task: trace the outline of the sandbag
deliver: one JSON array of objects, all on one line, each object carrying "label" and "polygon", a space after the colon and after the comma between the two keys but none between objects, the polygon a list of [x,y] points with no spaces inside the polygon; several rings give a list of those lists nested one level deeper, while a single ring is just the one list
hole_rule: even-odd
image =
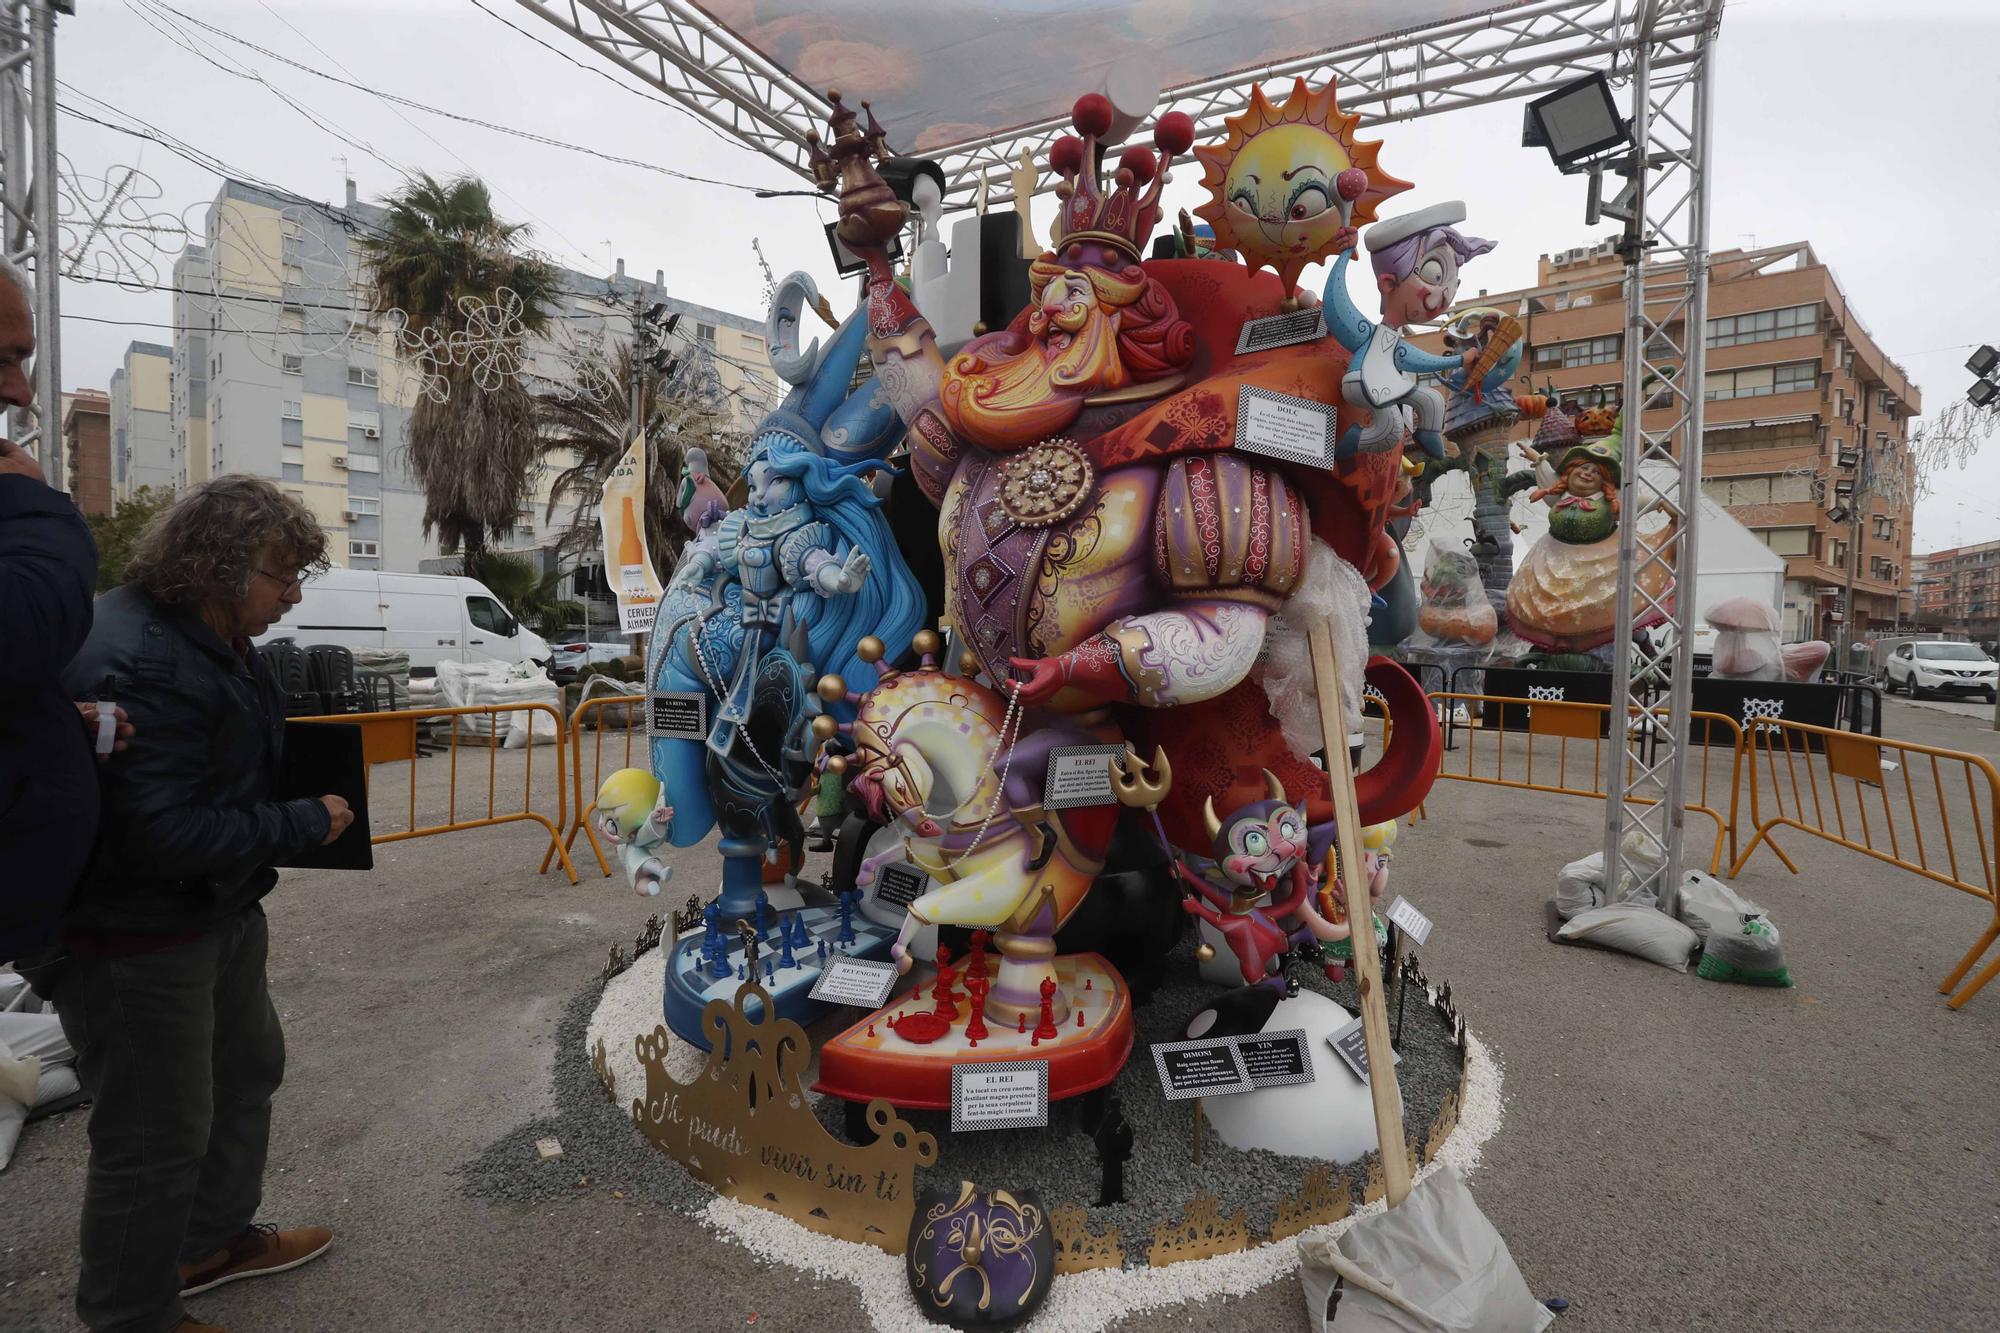
[{"label": "sandbag", "polygon": [[1605,905],[1608,899],[1603,889],[1603,852],[1596,852],[1567,864],[1558,872],[1553,903],[1562,920],[1567,921],[1582,912]]},{"label": "sandbag", "polygon": [[1735,932],[1712,931],[1696,970],[1697,977],[1709,980],[1761,986],[1789,987],[1794,984],[1789,975],[1776,927],[1760,915],[1749,919]]},{"label": "sandbag", "polygon": [[1301,1276],[1309,1321],[1316,1333],[1543,1333],[1555,1316],[1534,1298],[1501,1237],[1479,1209],[1456,1169],[1446,1164],[1417,1182],[1401,1206],[1358,1220],[1335,1240],[1310,1235],[1300,1238]]},{"label": "sandbag", "polygon": [[1557,934],[1564,941],[1579,942],[1631,954],[1683,973],[1700,942],[1692,929],[1650,906],[1635,902],[1619,902],[1585,911],[1570,919]]}]

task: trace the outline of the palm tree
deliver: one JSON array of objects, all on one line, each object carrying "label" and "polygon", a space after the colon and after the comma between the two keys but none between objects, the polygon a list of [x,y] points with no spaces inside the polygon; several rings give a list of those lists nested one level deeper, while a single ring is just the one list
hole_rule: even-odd
[{"label": "palm tree", "polygon": [[599,539],[597,508],[603,485],[630,445],[631,391],[636,372],[649,452],[645,512],[647,548],[662,576],[675,567],[681,547],[692,536],[675,503],[686,450],[698,446],[707,452],[712,478],[726,490],[739,469],[743,445],[712,367],[704,361],[685,363],[668,378],[636,361],[629,341],[585,343],[572,351],[566,380],[543,387],[535,395],[544,452],[556,456],[561,467],[550,490],[544,521],[566,504],[575,506],[572,520],[557,548],[572,559],[595,552]]},{"label": "palm tree", "polygon": [[586,611],[581,603],[559,596],[563,575],[560,569],[545,573],[527,557],[488,550],[462,561],[462,572],[484,584],[510,612],[544,636],[555,637],[570,625],[582,623]]},{"label": "palm tree", "polygon": [[[362,236],[358,247],[372,268],[371,307],[374,315],[400,317],[404,342],[440,350],[427,365],[439,382],[420,397],[410,416],[406,444],[409,463],[425,493],[424,531],[476,561],[492,534],[508,530],[531,497],[540,464],[533,399],[519,376],[525,338],[545,332],[559,294],[558,270],[523,247],[529,228],[497,217],[486,185],[470,176],[443,181],[423,172],[385,201],[388,218],[380,234]],[[504,308],[510,317],[495,323],[489,312]]]}]

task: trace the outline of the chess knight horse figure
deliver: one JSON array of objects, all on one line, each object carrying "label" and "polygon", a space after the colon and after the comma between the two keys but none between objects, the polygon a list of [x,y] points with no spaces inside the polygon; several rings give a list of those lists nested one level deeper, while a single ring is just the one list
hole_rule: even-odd
[{"label": "chess knight horse figure", "polygon": [[[1400,456],[1362,453],[1335,471],[1237,449],[1238,404],[1247,390],[1264,390],[1338,409],[1348,354],[1333,339],[1233,356],[1243,321],[1278,313],[1291,293],[1274,277],[1209,259],[1141,261],[1170,163],[1192,146],[1193,120],[1176,111],[1158,118],[1154,146],[1126,148],[1109,180],[1099,179],[1097,142],[1113,122],[1108,100],[1086,95],[1050,155],[1062,202],[1048,250],[1032,263],[1032,301],[1007,328],[977,337],[948,363],[883,251],[907,212],[873,168],[885,139],[871,112],[864,131],[835,93],[831,141],[813,143],[819,182],[840,196],[839,236],[868,266],[868,342],[878,381],[908,429],[909,468],[938,506],[947,583],[946,617],[989,681],[1025,709],[1021,736],[1128,742],[1142,757],[1163,748],[1176,778],[1159,811],[1170,839],[1187,850],[1207,850],[1206,803],[1230,810],[1266,793],[1269,771],[1290,790],[1311,791],[1314,821],[1332,816],[1310,730],[1281,726],[1256,670],[1268,634],[1314,570],[1337,565],[1345,577],[1333,606],[1358,634],[1371,588],[1393,576],[1399,552],[1384,528],[1403,472]],[[1394,729],[1390,749],[1358,782],[1363,820],[1377,822],[1416,807],[1436,770],[1437,727],[1420,689],[1398,666],[1378,659],[1366,674],[1387,699]],[[1308,95],[1301,83],[1295,102],[1334,127],[1324,176],[1357,165],[1386,193],[1402,184],[1375,171],[1373,145],[1357,147],[1329,89]],[[1117,817],[1115,806],[1070,811],[1063,853],[1094,874]],[[1349,717],[1357,717],[1364,653],[1346,661]],[[1014,770],[1040,779],[1041,746],[1013,747]]]}]

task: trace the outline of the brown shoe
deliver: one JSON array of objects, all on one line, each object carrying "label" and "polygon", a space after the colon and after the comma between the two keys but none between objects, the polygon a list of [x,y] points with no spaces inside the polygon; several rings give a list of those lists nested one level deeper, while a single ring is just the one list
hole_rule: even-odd
[{"label": "brown shoe", "polygon": [[265,1276],[294,1269],[324,1254],[331,1244],[334,1234],[325,1227],[307,1227],[281,1231],[271,1225],[249,1226],[222,1249],[202,1261],[180,1267],[183,1296],[193,1295],[241,1279]]}]

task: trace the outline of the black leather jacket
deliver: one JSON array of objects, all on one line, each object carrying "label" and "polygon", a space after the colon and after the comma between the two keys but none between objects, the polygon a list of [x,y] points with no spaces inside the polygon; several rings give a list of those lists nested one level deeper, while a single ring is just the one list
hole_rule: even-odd
[{"label": "black leather jacket", "polygon": [[91,624],[91,594],[97,566],[95,549],[84,521],[67,498],[33,478],[0,474],[0,961],[31,956],[49,944],[87,859],[98,822],[97,775],[87,735],[60,681],[63,668],[84,641]]},{"label": "black leather jacket", "polygon": [[260,900],[277,882],[272,862],[322,842],[331,825],[327,811],[317,799],[273,800],[282,754],[285,701],[271,665],[248,643],[241,654],[197,617],[155,603],[137,586],[126,584],[97,599],[93,629],[65,678],[77,697],[107,697],[124,706],[136,731],[127,751],[113,756],[104,769],[102,820],[97,852],[66,920],[70,929],[160,935],[199,930]]}]

